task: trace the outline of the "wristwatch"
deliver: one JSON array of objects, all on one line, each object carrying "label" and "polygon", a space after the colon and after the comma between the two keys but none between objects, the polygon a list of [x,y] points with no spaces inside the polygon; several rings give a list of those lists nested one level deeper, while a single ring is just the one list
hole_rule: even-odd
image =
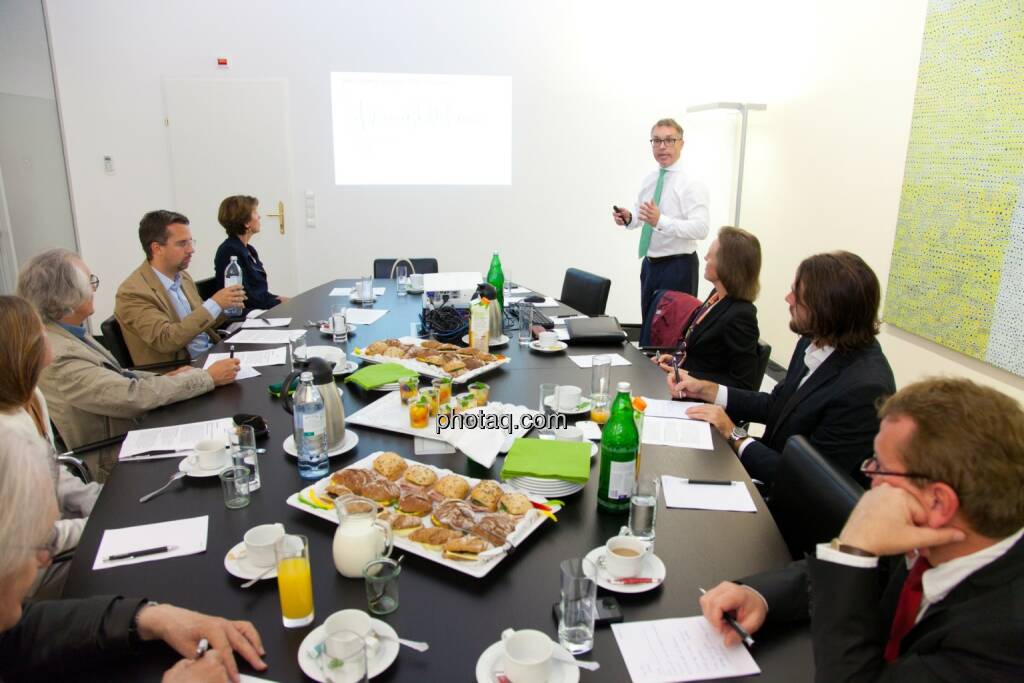
[{"label": "wristwatch", "polygon": [[728,438],[731,447],[735,450],[737,447],[739,442],[749,437],[746,429],[735,424]]}]

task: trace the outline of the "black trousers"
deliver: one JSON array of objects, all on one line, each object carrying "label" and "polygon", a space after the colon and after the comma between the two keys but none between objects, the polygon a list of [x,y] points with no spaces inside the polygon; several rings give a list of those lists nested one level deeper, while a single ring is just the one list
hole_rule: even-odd
[{"label": "black trousers", "polygon": [[695,252],[677,255],[652,260],[649,256],[643,259],[641,274],[641,312],[642,318],[645,322],[656,291],[660,289],[669,289],[688,293],[696,296],[698,281],[698,258]]}]

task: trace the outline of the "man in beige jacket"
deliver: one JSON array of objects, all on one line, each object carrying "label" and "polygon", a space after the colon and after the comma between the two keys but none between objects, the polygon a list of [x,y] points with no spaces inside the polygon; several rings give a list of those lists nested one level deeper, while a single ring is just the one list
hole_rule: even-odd
[{"label": "man in beige jacket", "polygon": [[186,272],[195,250],[187,216],[171,211],[159,210],[146,213],[140,222],[139,237],[147,259],[123,282],[117,291],[114,312],[135,365],[144,365],[193,358],[205,352],[220,339],[214,330],[224,309],[236,307],[241,309],[245,299],[244,288],[240,285],[223,288],[206,301],[201,299],[192,278]]},{"label": "man in beige jacket", "polygon": [[[233,382],[239,367],[238,359],[226,359],[212,364],[207,371],[186,366],[165,375],[125,370],[110,353],[89,334],[83,323],[94,311],[94,292],[100,282],[84,262],[71,252],[59,248],[37,255],[23,269],[19,278],[19,293],[36,307],[44,321],[53,359],[41,375],[39,386],[46,398],[51,416],[67,446],[73,448],[125,433],[149,410],[206,393],[216,386]],[[117,463],[117,446],[85,455],[93,472],[101,482]]]}]

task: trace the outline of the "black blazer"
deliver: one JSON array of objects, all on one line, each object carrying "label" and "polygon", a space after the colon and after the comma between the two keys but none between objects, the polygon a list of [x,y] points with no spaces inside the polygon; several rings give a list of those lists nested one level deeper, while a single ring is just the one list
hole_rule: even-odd
[{"label": "black blazer", "polygon": [[904,557],[881,558],[878,569],[864,569],[813,559],[798,562],[782,569],[750,577],[741,581],[762,593],[769,605],[768,624],[810,618],[817,681],[832,683],[846,681],[889,683],[918,683],[983,681],[990,683],[1024,681],[1024,570],[1024,540],[1019,541],[1000,558],[967,577],[942,600],[930,605],[920,620],[902,640],[900,657],[887,665],[883,655],[901,589],[908,573]]},{"label": "black blazer", "polygon": [[726,411],[735,422],[751,421],[766,424],[765,435],[744,448],[741,460],[751,476],[770,484],[774,479],[785,443],[793,435],[803,435],[824,457],[863,484],[867,481],[859,471],[859,464],[873,453],[873,440],[880,426],[875,407],[878,399],[895,393],[895,383],[892,371],[877,341],[863,349],[842,353],[835,350],[799,389],[799,383],[805,372],[804,353],[812,340],[803,336],[796,346],[785,377],[770,394],[766,393],[729,388]]},{"label": "black blazer", "polygon": [[215,277],[218,283],[223,283],[225,270],[230,262],[230,257],[235,255],[242,269],[243,283],[247,298],[245,304],[245,311],[256,308],[261,309],[270,309],[280,304],[279,298],[269,292],[267,274],[254,246],[244,244],[236,236],[231,236],[219,245],[215,257]]},{"label": "black blazer", "polygon": [[[752,303],[727,296],[712,307],[703,320],[694,328],[686,342],[686,358],[682,366],[687,372],[700,379],[711,381],[731,387],[754,390],[759,388],[761,379],[758,370],[758,344],[759,332],[756,307]],[[692,316],[684,330],[694,321]]]}]

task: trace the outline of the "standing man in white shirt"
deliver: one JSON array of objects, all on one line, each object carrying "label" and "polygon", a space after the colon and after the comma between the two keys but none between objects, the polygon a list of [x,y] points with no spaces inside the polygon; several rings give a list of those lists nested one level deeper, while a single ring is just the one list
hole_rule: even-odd
[{"label": "standing man in white shirt", "polygon": [[709,232],[708,190],[704,183],[689,176],[681,167],[679,161],[684,143],[682,127],[673,119],[661,119],[652,127],[650,143],[659,169],[650,173],[644,180],[633,211],[618,207],[613,207],[613,219],[616,224],[631,230],[641,228],[638,255],[643,261],[641,269],[641,316],[646,320],[655,292],[661,288],[697,294],[699,266],[696,250],[698,241],[706,238]]}]

